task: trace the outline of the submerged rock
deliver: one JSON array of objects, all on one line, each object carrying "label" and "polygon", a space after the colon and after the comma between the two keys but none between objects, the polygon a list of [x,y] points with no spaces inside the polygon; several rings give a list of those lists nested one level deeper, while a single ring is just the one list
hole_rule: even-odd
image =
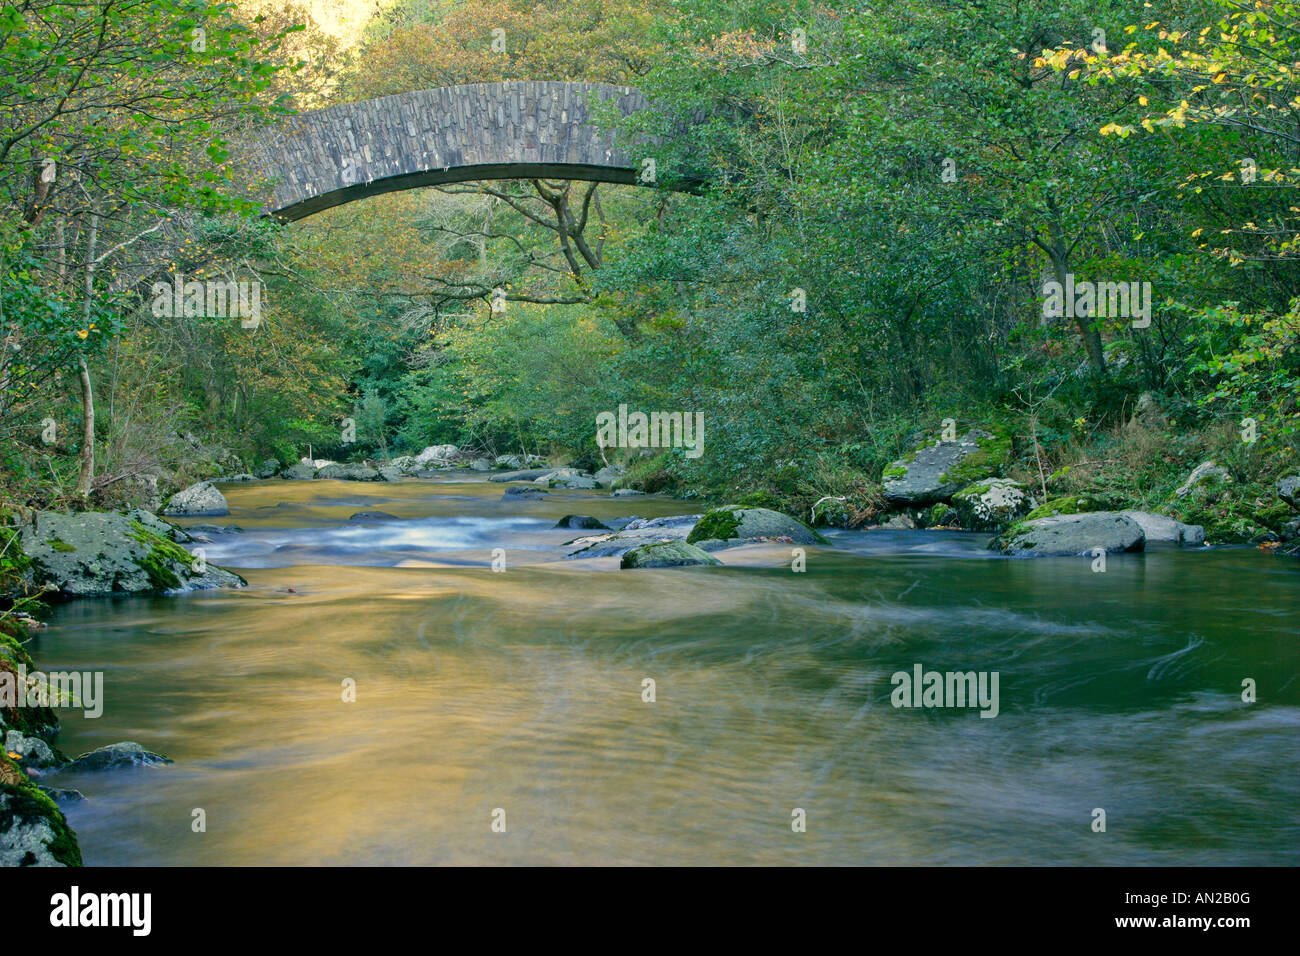
[{"label": "submerged rock", "polygon": [[595,517],[584,515],[566,515],[557,522],[554,528],[612,530]]},{"label": "submerged rock", "polygon": [[543,489],[531,486],[515,486],[506,489],[501,500],[508,500],[520,498],[525,498],[540,497],[549,493]]},{"label": "submerged rock", "polygon": [[360,511],[351,515],[348,520],[358,522],[393,520],[399,520],[396,516],[380,511]]},{"label": "submerged rock", "polygon": [[225,497],[210,481],[203,481],[195,484],[172,496],[163,509],[163,514],[171,516],[224,516],[230,513]]},{"label": "submerged rock", "polygon": [[148,767],[159,766],[174,763],[169,758],[145,750],[140,744],[133,742],[120,742],[105,746],[79,756],[66,766],[66,770],[81,771],[99,771],[129,767]]},{"label": "submerged rock", "polygon": [[722,563],[701,549],[683,541],[670,541],[641,545],[623,555],[620,564],[620,569],[635,569],[694,566],[716,566]]},{"label": "submerged rock", "polygon": [[711,539],[726,541],[733,539],[778,539],[799,544],[811,544],[826,543],[826,539],[794,518],[766,508],[746,508],[735,505],[728,505],[705,513],[695,525],[686,540],[690,543]]},{"label": "submerged rock", "polygon": [[1072,515],[1057,515],[1028,520],[1015,524],[1003,535],[991,541],[989,547],[1010,555],[1043,556],[1086,555],[1099,548],[1111,553],[1143,551],[1145,543],[1145,534],[1138,523],[1120,513],[1099,511]]},{"label": "submerged rock", "polygon": [[1146,542],[1168,542],[1200,547],[1205,544],[1205,531],[1202,526],[1187,524],[1169,516],[1141,511],[1126,510],[1119,513],[1132,520],[1142,528]]},{"label": "submerged rock", "polygon": [[176,542],[127,515],[108,512],[90,512],[70,515],[53,512],[36,512],[20,525],[21,547],[30,561],[29,573],[33,583],[51,587],[65,597],[129,594],[244,586],[243,578],[213,565],[200,562]]}]

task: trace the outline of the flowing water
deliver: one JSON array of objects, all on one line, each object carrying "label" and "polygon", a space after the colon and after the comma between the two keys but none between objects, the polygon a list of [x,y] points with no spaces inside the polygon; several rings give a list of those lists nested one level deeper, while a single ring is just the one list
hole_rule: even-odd
[{"label": "flowing water", "polygon": [[[70,754],[129,739],[175,759],[168,767],[51,775],[44,783],[81,789],[89,799],[65,807],[88,864],[1293,864],[1300,862],[1300,692],[1296,623],[1300,565],[1243,548],[1110,556],[1105,573],[1093,573],[1090,558],[1010,560],[987,553],[984,536],[937,532],[840,532],[831,548],[808,548],[806,572],[792,571],[790,545],[756,545],[720,553],[727,567],[618,571],[616,559],[566,561],[563,543],[585,532],[551,529],[563,513],[650,517],[701,510],[679,501],[554,491],[542,501],[502,501],[503,486],[469,478],[390,484],[273,481],[224,486],[239,533],[211,534],[206,558],[241,571],[246,590],[66,603],[31,648],[43,669],[104,670],[106,707],[98,720],[65,710],[60,746]],[[978,709],[893,707],[891,674],[924,670],[998,672],[999,714],[987,720]],[[391,519],[348,521],[359,510],[384,511]],[[1244,679],[1257,682],[1258,703],[1242,702]],[[193,810],[206,812],[206,832],[192,832]],[[356,702],[343,702],[342,681],[356,681]],[[1094,809],[1106,810],[1106,832],[1093,832]],[[643,679],[655,680],[655,702],[643,702]],[[492,571],[494,548],[504,549],[505,571]],[[806,815],[806,833],[791,827],[796,807]],[[496,809],[504,810],[505,833],[491,829]]]}]

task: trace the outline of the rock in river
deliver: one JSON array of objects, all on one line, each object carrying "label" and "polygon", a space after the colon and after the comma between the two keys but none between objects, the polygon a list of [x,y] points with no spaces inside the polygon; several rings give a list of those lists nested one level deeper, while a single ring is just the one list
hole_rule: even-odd
[{"label": "rock in river", "polygon": [[826,539],[797,520],[778,512],[763,508],[744,508],[733,504],[706,512],[695,525],[686,540],[691,544],[712,539],[727,541],[734,539],[744,540],[771,539],[786,540],[798,544],[812,544],[825,543]]},{"label": "rock in river", "polygon": [[554,528],[606,530],[610,530],[608,526],[595,517],[584,515],[566,515],[558,521]]},{"label": "rock in river", "polygon": [[224,516],[230,513],[226,500],[220,491],[210,482],[204,481],[195,484],[172,496],[167,503],[162,513],[169,516],[185,517],[196,516]]},{"label": "rock in river", "polygon": [[1068,515],[1056,515],[1019,522],[990,543],[990,547],[1006,554],[1031,556],[1086,555],[1099,548],[1111,553],[1143,551],[1145,544],[1145,535],[1139,523],[1120,513],[1100,511]]},{"label": "rock in river", "polygon": [[229,571],[198,561],[178,544],[129,515],[106,512],[67,514],[55,512],[34,512],[20,524],[21,546],[30,561],[29,573],[34,584],[50,585],[64,597],[142,593],[244,586],[243,579]]},{"label": "rock in river", "polygon": [[174,761],[164,756],[146,751],[140,744],[133,742],[121,742],[102,747],[75,758],[65,769],[77,771],[98,771],[137,766],[149,767],[170,764]]},{"label": "rock in river", "polygon": [[1205,544],[1205,532],[1203,526],[1187,524],[1165,515],[1131,510],[1126,510],[1119,513],[1132,520],[1142,528],[1147,542],[1169,542],[1192,546],[1200,546]]},{"label": "rock in river", "polygon": [[620,569],[632,569],[718,565],[722,563],[703,550],[683,541],[670,541],[642,545],[622,555]]}]

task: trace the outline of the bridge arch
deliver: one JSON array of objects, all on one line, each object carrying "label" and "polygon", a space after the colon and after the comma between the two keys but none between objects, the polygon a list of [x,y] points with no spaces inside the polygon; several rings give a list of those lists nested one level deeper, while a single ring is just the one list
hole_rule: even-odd
[{"label": "bridge arch", "polygon": [[592,100],[612,102],[623,117],[649,107],[643,95],[632,87],[577,82],[509,81],[415,91],[296,114],[283,120],[254,146],[263,174],[273,191],[264,212],[283,221],[292,221],[367,196],[416,187],[477,180],[541,178],[631,184],[640,182],[642,159],[615,145],[613,130],[600,129],[590,118]]}]

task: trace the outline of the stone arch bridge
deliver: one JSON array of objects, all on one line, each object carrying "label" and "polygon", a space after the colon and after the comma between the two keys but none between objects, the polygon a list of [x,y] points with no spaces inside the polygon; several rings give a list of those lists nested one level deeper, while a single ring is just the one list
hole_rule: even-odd
[{"label": "stone arch bridge", "polygon": [[264,212],[283,221],[291,221],[370,195],[418,187],[475,180],[543,178],[648,185],[643,159],[616,145],[613,131],[600,128],[591,118],[593,102],[612,103],[623,117],[649,107],[643,95],[633,88],[591,83],[512,81],[415,91],[302,113],[284,119],[253,147],[262,173],[273,192]]}]

